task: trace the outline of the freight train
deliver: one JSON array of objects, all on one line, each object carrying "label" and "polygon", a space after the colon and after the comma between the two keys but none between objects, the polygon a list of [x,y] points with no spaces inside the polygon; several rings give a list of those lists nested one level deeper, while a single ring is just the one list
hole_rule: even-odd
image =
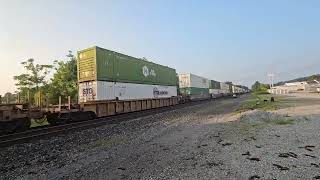
[{"label": "freight train", "polygon": [[[250,90],[243,86],[237,86],[227,82],[219,82],[189,73],[183,74],[177,74],[175,69],[148,61],[105,49],[96,46],[78,52],[78,61],[77,67],[79,94],[79,109],[62,112],[43,112],[44,116],[46,116],[49,123],[54,124],[85,120],[125,113],[139,111],[168,106],[172,106],[185,102],[228,96],[235,93],[244,93]],[[7,121],[2,121],[0,125],[4,127],[6,123],[10,123],[14,121],[14,116]],[[24,125],[29,127],[30,115],[25,118],[29,120]],[[0,113],[6,111],[0,109]]]}]

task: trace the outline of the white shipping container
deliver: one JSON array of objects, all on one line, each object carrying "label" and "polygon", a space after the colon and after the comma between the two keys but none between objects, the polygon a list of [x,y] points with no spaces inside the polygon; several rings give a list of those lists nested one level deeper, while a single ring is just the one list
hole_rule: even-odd
[{"label": "white shipping container", "polygon": [[221,94],[222,93],[220,89],[209,89],[209,93],[211,94],[218,95],[216,94]]},{"label": "white shipping container", "polygon": [[190,73],[188,74],[179,74],[179,87],[182,88],[190,87],[203,88],[209,88],[209,80],[203,77],[201,77]]},{"label": "white shipping container", "polygon": [[221,90],[219,91],[223,94],[229,94],[230,93],[229,90]]},{"label": "white shipping container", "polygon": [[166,98],[170,97],[177,96],[177,86],[168,86],[152,85],[142,84],[124,83],[120,83],[101,81],[93,81],[91,82],[84,82],[79,84],[79,102],[95,101],[110,100],[114,100],[118,97],[118,100],[124,100],[143,99],[162,98]]},{"label": "white shipping container", "polygon": [[245,90],[241,88],[233,85],[232,87],[233,93],[243,93],[244,91]]},{"label": "white shipping container", "polygon": [[226,90],[229,91],[229,85],[225,83],[221,82],[220,81],[220,86],[222,90]]}]

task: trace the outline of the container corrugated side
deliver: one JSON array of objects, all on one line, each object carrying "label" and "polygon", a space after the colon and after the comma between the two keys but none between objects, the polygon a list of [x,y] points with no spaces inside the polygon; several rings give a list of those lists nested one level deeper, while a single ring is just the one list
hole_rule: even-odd
[{"label": "container corrugated side", "polygon": [[99,81],[124,82],[125,83],[148,84],[159,85],[176,86],[177,82],[176,75],[176,70],[172,68],[129,56],[119,53],[98,47],[94,47],[78,52],[78,66],[79,70],[78,77],[79,82],[90,81],[94,80]]},{"label": "container corrugated side", "polygon": [[111,100],[119,99],[120,100],[132,100],[145,99],[162,98],[177,97],[177,87],[175,86],[150,85],[146,84],[121,83],[102,81],[92,81],[90,82],[85,82],[79,83],[79,102],[81,102]]},{"label": "container corrugated side", "polygon": [[202,88],[190,87],[187,87],[183,88],[179,88],[179,93],[183,95],[208,95],[209,93],[209,89],[207,88]]},{"label": "container corrugated side", "polygon": [[175,86],[177,82],[176,81],[176,70],[172,68],[154,63],[112,51],[97,47],[97,61],[98,73],[97,80],[106,81],[111,81],[128,83],[147,84]]},{"label": "container corrugated side", "polygon": [[222,92],[222,93],[226,94],[231,93],[229,84],[227,84],[223,82],[221,82],[220,85]]},{"label": "container corrugated side", "polygon": [[221,89],[220,82],[213,80],[209,80],[209,89]]},{"label": "container corrugated side", "polygon": [[200,76],[198,76],[193,74],[187,73],[189,74],[179,74],[179,87],[181,88],[190,87],[201,88],[205,88],[209,89],[209,80]]}]

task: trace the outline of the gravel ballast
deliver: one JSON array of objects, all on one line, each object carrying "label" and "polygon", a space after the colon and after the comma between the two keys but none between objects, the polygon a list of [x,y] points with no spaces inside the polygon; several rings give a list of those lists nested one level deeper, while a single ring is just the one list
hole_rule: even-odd
[{"label": "gravel ballast", "polygon": [[[271,113],[259,111],[247,112],[239,115],[234,112],[248,96],[243,96],[237,99],[221,99],[173,111],[137,119],[115,125],[108,125],[101,127],[68,134],[34,142],[0,149],[0,179],[312,179],[320,175],[320,144],[320,116],[316,115],[305,117],[281,115],[276,112]],[[233,116],[239,116],[238,120],[229,123]]]}]

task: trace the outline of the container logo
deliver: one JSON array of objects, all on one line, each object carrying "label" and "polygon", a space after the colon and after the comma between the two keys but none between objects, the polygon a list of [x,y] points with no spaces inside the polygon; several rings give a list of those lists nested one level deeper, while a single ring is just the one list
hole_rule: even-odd
[{"label": "container logo", "polygon": [[150,76],[154,76],[155,78],[156,74],[154,69],[153,69],[148,70],[150,69],[146,66],[143,66],[142,71],[143,75],[146,77]]},{"label": "container logo", "polygon": [[91,88],[85,88],[81,91],[83,92],[83,96],[88,96],[93,95],[93,89]]},{"label": "container logo", "polygon": [[160,97],[158,96],[163,96],[168,95],[168,91],[161,91],[157,89],[159,88],[155,87],[153,89],[153,94],[155,98]]}]

